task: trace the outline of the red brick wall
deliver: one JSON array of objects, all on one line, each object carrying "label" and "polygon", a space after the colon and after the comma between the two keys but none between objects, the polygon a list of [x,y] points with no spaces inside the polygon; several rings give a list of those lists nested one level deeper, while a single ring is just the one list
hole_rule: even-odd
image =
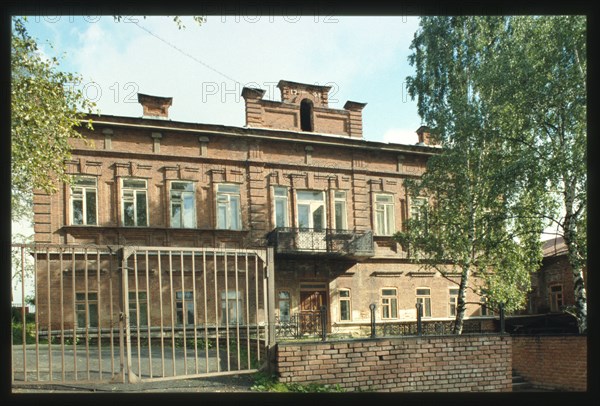
[{"label": "red brick wall", "polygon": [[513,362],[513,367],[518,373],[535,386],[542,388],[557,389],[573,391],[587,391],[587,336],[516,336],[512,338],[513,344],[512,354]]},{"label": "red brick wall", "polygon": [[367,340],[340,341],[325,343],[279,343],[277,349],[277,368],[280,382],[337,384],[349,391],[365,390],[387,392],[407,391],[430,392],[499,391],[508,392],[512,391],[511,369],[511,340],[510,336],[480,336],[434,337],[415,337]]}]

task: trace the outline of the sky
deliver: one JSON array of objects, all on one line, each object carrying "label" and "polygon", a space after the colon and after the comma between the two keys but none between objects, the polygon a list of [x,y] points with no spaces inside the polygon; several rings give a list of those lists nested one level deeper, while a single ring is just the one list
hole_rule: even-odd
[{"label": "sky", "polygon": [[84,79],[79,86],[88,99],[96,102],[101,114],[141,117],[143,111],[135,96],[139,93],[174,98],[168,117],[175,121],[244,126],[244,102],[240,95],[243,86],[256,87],[266,90],[265,99],[280,101],[280,94],[276,84],[281,80],[331,86],[329,97],[330,107],[342,109],[347,99],[368,104],[363,111],[363,131],[365,140],[410,144],[417,143],[416,129],[421,125],[415,102],[407,95],[405,84],[407,76],[413,75],[414,69],[408,62],[411,41],[418,26],[418,18],[409,16],[368,17],[312,15],[287,16],[257,15],[208,16],[206,22],[198,26],[189,16],[182,19],[187,28],[180,30],[170,17],[124,17],[118,22],[111,16],[65,16],[30,16],[26,25],[31,36],[36,38],[44,56],[59,56],[61,70],[79,73]]}]

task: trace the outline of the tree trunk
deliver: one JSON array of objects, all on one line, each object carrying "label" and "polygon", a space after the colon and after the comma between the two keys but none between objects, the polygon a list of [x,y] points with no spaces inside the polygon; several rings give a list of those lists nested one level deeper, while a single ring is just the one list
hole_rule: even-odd
[{"label": "tree trunk", "polygon": [[463,326],[463,322],[466,309],[466,288],[468,285],[468,281],[470,270],[470,264],[466,264],[463,268],[462,272],[457,301],[457,306],[455,322],[454,329],[454,334],[458,335],[462,334]]}]

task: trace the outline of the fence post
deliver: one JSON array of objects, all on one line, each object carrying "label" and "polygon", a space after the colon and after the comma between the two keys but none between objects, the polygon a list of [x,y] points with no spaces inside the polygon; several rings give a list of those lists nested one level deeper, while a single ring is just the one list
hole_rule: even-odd
[{"label": "fence post", "polygon": [[122,320],[124,325],[125,333],[126,358],[127,368],[128,383],[137,383],[140,381],[136,374],[132,370],[132,361],[131,356],[132,352],[131,343],[131,331],[129,317],[129,297],[128,276],[129,274],[127,266],[127,261],[129,257],[134,251],[133,249],[124,247],[120,250],[121,260],[121,265],[122,287],[121,291],[122,297]]},{"label": "fence post", "polygon": [[505,334],[505,322],[504,307],[504,303],[500,303],[499,305],[499,309],[500,327],[500,335]]},{"label": "fence post", "polygon": [[370,310],[371,322],[371,338],[375,338],[376,336],[375,314],[375,311],[376,305],[373,303],[369,305]]},{"label": "fence post", "polygon": [[417,335],[420,336],[422,335],[422,319],[421,321],[422,313],[422,304],[419,302],[416,303],[417,315]]},{"label": "fence post", "polygon": [[320,311],[321,329],[322,341],[326,341],[327,333],[327,316],[326,312],[327,310],[325,306],[321,306]]}]

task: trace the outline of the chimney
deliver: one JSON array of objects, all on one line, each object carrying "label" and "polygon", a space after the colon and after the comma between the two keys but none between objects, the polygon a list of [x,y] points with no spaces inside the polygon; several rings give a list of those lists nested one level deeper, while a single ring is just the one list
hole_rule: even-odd
[{"label": "chimney", "polygon": [[154,96],[138,93],[138,102],[142,104],[143,110],[143,118],[164,119],[168,119],[168,109],[172,103],[172,98],[168,97],[162,97]]},{"label": "chimney", "polygon": [[432,139],[430,127],[426,126],[420,126],[416,131],[416,132],[418,136],[418,141],[417,145],[433,146],[438,144]]},{"label": "chimney", "polygon": [[263,125],[263,110],[260,102],[263,98],[265,94],[265,90],[254,88],[244,87],[241,94],[245,101],[246,119],[246,126],[250,127],[254,126],[259,127]]},{"label": "chimney", "polygon": [[348,131],[351,138],[363,138],[362,123],[362,111],[366,104],[352,101],[347,101],[344,106],[345,110],[349,111],[349,122]]}]

